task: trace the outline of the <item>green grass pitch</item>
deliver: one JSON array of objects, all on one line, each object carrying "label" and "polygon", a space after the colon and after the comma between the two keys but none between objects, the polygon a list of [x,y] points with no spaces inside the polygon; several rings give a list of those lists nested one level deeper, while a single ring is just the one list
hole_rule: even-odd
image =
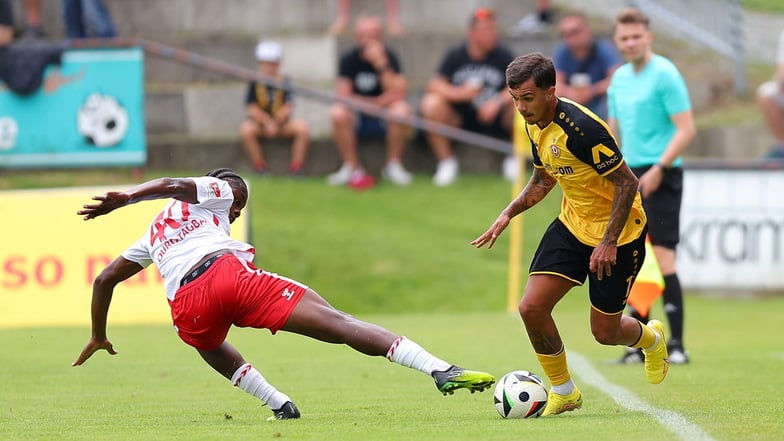
[{"label": "green grass pitch", "polygon": [[[0,440],[149,440],[278,439],[301,440],[613,440],[776,440],[783,434],[784,349],[778,315],[784,308],[784,298],[718,298],[688,292],[686,334],[692,364],[672,367],[664,384],[648,385],[641,366],[610,365],[622,349],[601,346],[590,337],[586,290],[574,289],[554,312],[569,354],[574,354],[573,374],[584,395],[584,408],[567,414],[531,420],[502,420],[492,405],[492,391],[441,396],[427,375],[343,348],[284,333],[272,337],[267,331],[233,329],[228,338],[268,379],[296,401],[304,417],[295,421],[265,421],[272,412],[210,369],[192,349],[181,343],[169,325],[112,326],[110,313],[109,336],[120,354],[98,353],[82,367],[70,367],[89,336],[89,327],[0,329]],[[508,241],[501,241],[493,251],[472,249],[467,243],[484,230],[510,198],[509,185],[495,177],[465,176],[453,188],[434,189],[423,175],[409,188],[382,186],[364,194],[326,187],[321,180],[252,179],[251,209],[253,238],[263,267],[306,282],[341,309],[412,338],[438,356],[456,364],[501,375],[516,368],[540,372],[519,318],[505,312]],[[557,212],[559,197],[554,194],[525,217],[524,268],[543,228]],[[663,320],[662,305],[656,304],[652,315]],[[18,176],[3,176],[5,188]],[[594,371],[607,383],[597,383]]]}]

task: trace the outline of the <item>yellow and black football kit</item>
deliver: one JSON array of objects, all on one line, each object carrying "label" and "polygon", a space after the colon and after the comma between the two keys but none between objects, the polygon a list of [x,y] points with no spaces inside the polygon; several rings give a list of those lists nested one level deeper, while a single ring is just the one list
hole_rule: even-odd
[{"label": "yellow and black football kit", "polygon": [[608,314],[620,313],[624,309],[627,295],[645,256],[644,241],[647,224],[639,193],[636,195],[625,225],[618,239],[617,262],[612,269],[612,275],[598,280],[595,273],[589,272],[589,261],[594,248],[601,242],[610,219],[615,187],[605,176],[625,163],[619,149],[606,123],[584,107],[569,100],[559,98],[553,121],[542,129],[535,124],[526,124],[526,131],[531,143],[534,168],[542,169],[555,178],[562,189],[563,195],[560,214],[547,230],[536,252],[530,268],[530,274],[555,274],[581,285],[588,276],[591,302],[595,309]]}]

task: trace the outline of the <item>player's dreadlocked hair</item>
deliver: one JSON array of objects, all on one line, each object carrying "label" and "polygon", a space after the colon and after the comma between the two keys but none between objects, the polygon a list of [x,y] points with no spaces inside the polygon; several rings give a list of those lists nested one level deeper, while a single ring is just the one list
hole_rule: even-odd
[{"label": "player's dreadlocked hair", "polygon": [[247,196],[248,192],[247,186],[243,178],[239,175],[229,168],[219,168],[208,171],[205,175],[227,181],[233,181],[240,185],[244,191]]}]

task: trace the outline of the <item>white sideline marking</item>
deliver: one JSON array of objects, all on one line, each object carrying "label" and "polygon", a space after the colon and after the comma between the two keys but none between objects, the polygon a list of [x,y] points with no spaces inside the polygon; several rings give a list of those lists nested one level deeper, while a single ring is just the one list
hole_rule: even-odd
[{"label": "white sideline marking", "polygon": [[778,358],[784,360],[784,352],[773,352],[772,355],[774,358]]},{"label": "white sideline marking", "polygon": [[578,353],[568,352],[569,365],[574,368],[573,371],[584,381],[590,384],[610,397],[618,404],[627,409],[646,413],[658,421],[663,426],[681,439],[691,441],[695,440],[710,441],[716,441],[699,426],[690,422],[682,415],[676,412],[657,408],[650,405],[625,388],[610,382],[599,372],[592,365],[587,359]]}]

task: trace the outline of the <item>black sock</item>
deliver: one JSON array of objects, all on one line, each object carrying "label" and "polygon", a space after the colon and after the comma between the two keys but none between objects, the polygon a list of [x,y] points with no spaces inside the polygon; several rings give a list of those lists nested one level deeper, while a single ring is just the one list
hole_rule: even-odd
[{"label": "black sock", "polygon": [[639,321],[643,324],[647,324],[647,323],[649,319],[648,315],[644,316],[639,312],[637,310],[630,306],[629,309],[629,316],[633,317]]},{"label": "black sock", "polygon": [[665,287],[663,294],[664,309],[667,316],[670,327],[672,343],[676,341],[683,342],[684,313],[683,308],[683,294],[677,274],[673,273],[664,277]]}]

